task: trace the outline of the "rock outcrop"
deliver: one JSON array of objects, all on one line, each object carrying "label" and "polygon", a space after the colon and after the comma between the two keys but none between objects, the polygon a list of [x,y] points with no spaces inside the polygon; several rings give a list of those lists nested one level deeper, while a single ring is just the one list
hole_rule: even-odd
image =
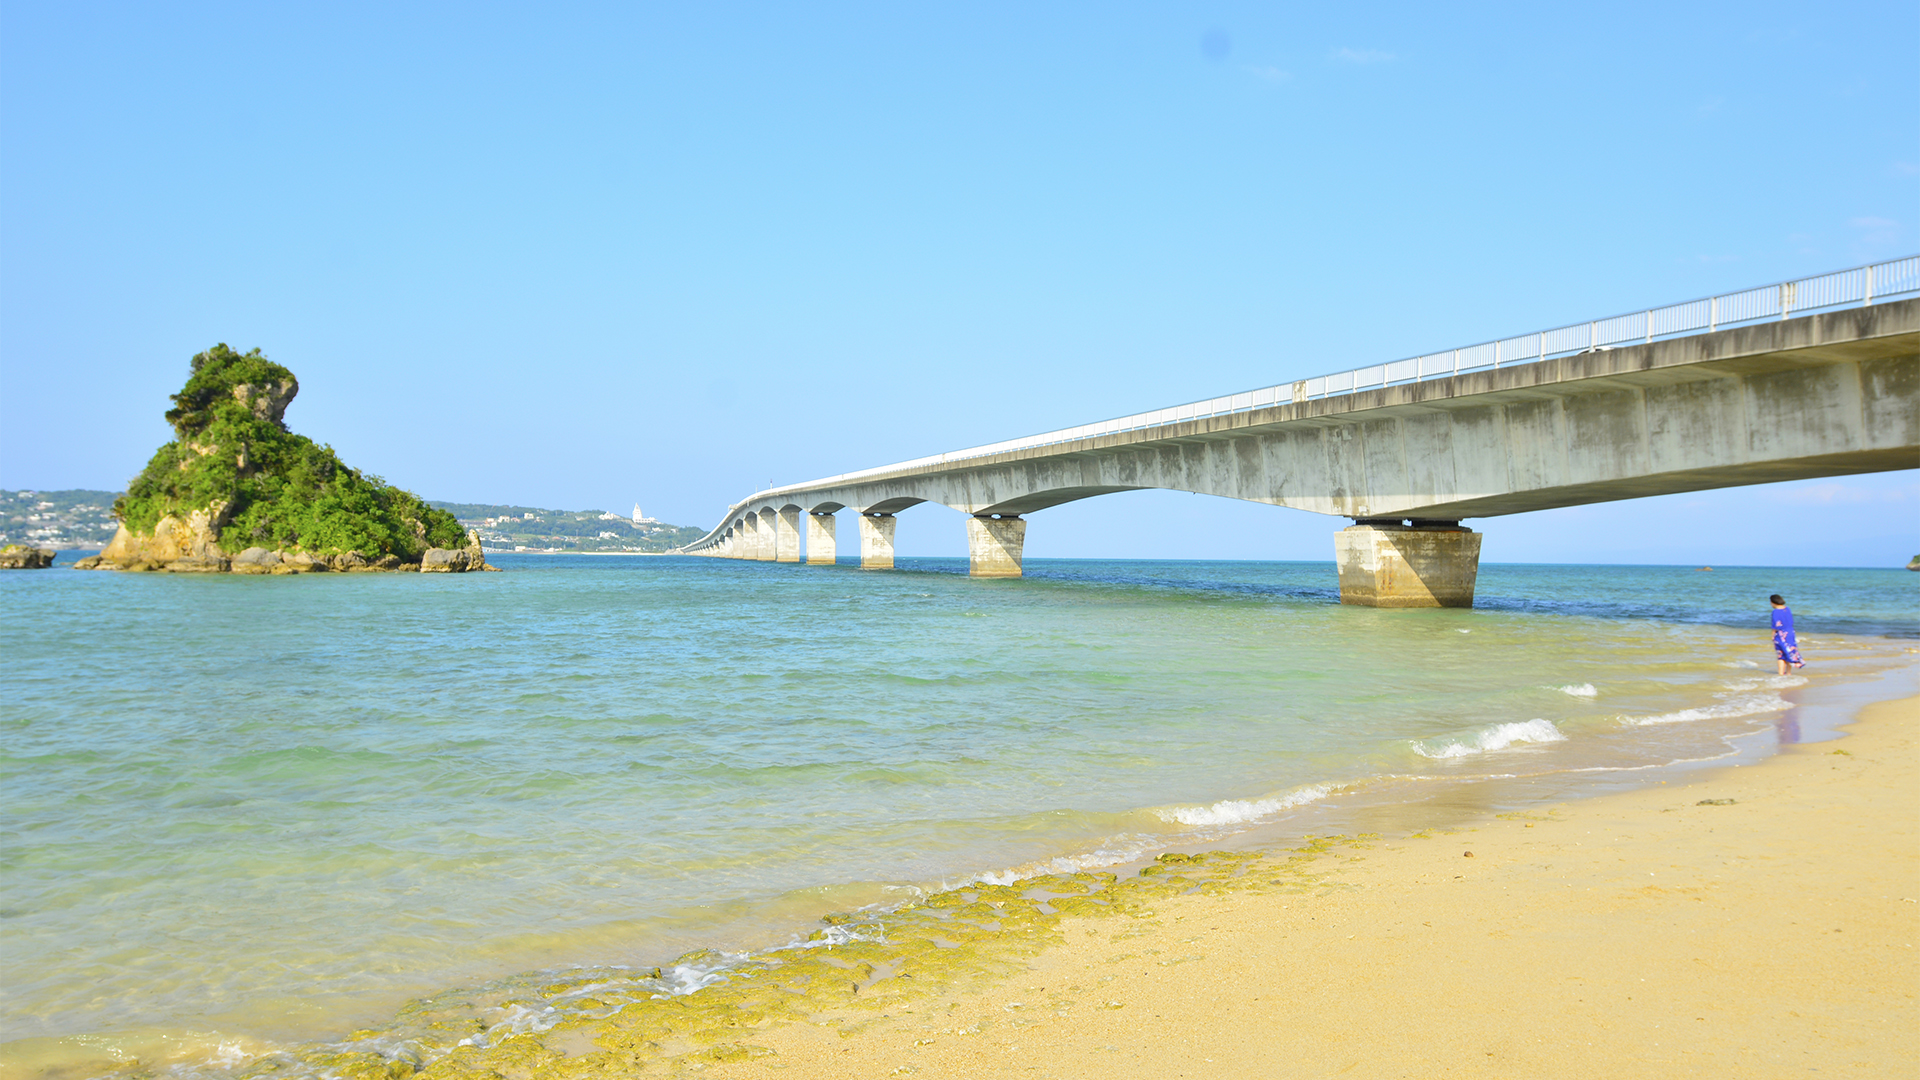
[{"label": "rock outcrop", "polygon": [[230,559],[230,571],[237,574],[267,574],[292,572],[291,568],[287,566],[280,553],[255,545],[244,550]]},{"label": "rock outcrop", "polygon": [[217,503],[189,513],[184,520],[171,515],[162,517],[149,534],[134,534],[123,522],[110,543],[99,555],[75,563],[77,569],[95,569],[105,567],[130,570],[166,570],[172,572],[220,572],[229,569],[230,562],[218,541],[217,521],[224,507]]},{"label": "rock outcrop", "polygon": [[51,567],[56,555],[55,550],[38,548],[19,544],[10,544],[0,548],[0,569],[38,569]]},{"label": "rock outcrop", "polygon": [[[486,568],[475,537],[464,533],[453,515],[341,462],[332,449],[287,430],[283,415],[300,388],[292,372],[254,351],[242,354],[222,344],[192,358],[190,378],[165,415],[177,438],[161,448],[113,508],[122,525],[111,543],[97,556],[77,562],[75,568],[259,574],[420,569],[429,552],[452,551],[468,556],[458,569]],[[441,556],[435,569],[454,569],[455,560]]]},{"label": "rock outcrop", "polygon": [[469,530],[467,546],[459,549],[430,549],[425,553],[419,566],[420,572],[445,572],[498,571],[497,567],[490,566],[486,563],[478,531]]},{"label": "rock outcrop", "polygon": [[465,572],[471,568],[468,553],[463,549],[444,549],[436,548],[428,550],[424,555],[420,567],[421,572]]}]

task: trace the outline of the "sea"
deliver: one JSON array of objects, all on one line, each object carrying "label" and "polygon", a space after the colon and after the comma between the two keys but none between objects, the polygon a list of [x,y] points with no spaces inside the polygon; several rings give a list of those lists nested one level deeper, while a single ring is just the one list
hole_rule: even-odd
[{"label": "sea", "polygon": [[[828,911],[882,909],[942,888],[1071,870],[1132,867],[1160,852],[1252,845],[1548,803],[1710,766],[1756,761],[1793,742],[1833,737],[1848,712],[1818,703],[1913,694],[1920,661],[1920,575],[1902,570],[1483,564],[1473,609],[1386,611],[1340,605],[1332,563],[1029,560],[1023,580],[970,580],[964,560],[905,559],[890,573],[688,557],[497,556],[498,574],[248,577],[74,572],[58,568],[0,575],[0,1071],[9,1076],[238,1076],[278,1053],[399,1029],[407,1002],[583,966],[664,968],[692,991],[728,960],[803,939]],[[1795,609],[1806,669],[1777,676],[1767,626],[1767,594],[1779,592]]]}]

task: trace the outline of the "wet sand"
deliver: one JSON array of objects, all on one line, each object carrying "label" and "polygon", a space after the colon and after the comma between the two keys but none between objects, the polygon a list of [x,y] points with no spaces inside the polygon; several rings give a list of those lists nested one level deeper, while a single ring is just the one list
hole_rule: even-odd
[{"label": "wet sand", "polygon": [[1295,876],[1205,895],[1160,896],[1109,915],[1063,917],[1043,948],[979,980],[743,1031],[728,1052],[699,1055],[700,1074],[715,1077],[1381,1077],[1920,1076],[1920,933],[1920,758],[1914,747],[1920,697],[1868,706],[1844,739],[1793,747],[1756,765],[1704,772],[1645,790],[1616,793],[1402,838],[1356,840],[1294,858]]}]

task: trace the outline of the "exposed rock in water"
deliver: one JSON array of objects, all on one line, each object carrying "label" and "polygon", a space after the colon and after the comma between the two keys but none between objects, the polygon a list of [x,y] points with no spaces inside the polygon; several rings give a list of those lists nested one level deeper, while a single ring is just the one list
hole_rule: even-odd
[{"label": "exposed rock in water", "polygon": [[228,569],[229,560],[219,544],[215,523],[224,508],[219,502],[208,507],[190,512],[184,520],[171,515],[164,516],[154,525],[150,534],[135,534],[123,521],[109,545],[98,555],[75,564],[80,569],[108,568],[145,569],[150,567],[187,572],[221,571]]},{"label": "exposed rock in water", "polygon": [[463,549],[449,549],[435,548],[429,550],[424,554],[420,567],[421,572],[465,572],[470,568],[468,553]]},{"label": "exposed rock in water", "polygon": [[496,571],[499,569],[486,564],[478,532],[469,529],[467,546],[459,549],[430,548],[423,556],[418,569],[423,572],[443,572]]},{"label": "exposed rock in water", "polygon": [[192,358],[190,378],[165,415],[177,438],[161,447],[113,508],[122,525],[111,543],[99,555],[76,563],[76,568],[280,574],[326,571],[418,570],[428,551],[477,551],[477,540],[464,534],[455,516],[341,462],[332,449],[287,430],[284,413],[299,391],[293,372],[266,359],[257,349],[242,355],[221,344]]},{"label": "exposed rock in water", "polygon": [[233,557],[230,563],[231,572],[243,574],[263,574],[292,572],[290,567],[286,565],[280,553],[256,546],[247,548]]},{"label": "exposed rock in water", "polygon": [[10,544],[0,549],[0,569],[38,569],[51,567],[56,554],[55,550],[38,548],[20,544]]}]

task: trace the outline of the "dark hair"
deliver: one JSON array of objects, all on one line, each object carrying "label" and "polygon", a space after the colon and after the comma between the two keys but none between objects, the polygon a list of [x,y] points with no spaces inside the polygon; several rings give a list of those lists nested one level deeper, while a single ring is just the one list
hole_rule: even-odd
[{"label": "dark hair", "polygon": [[1779,594],[1772,594],[1769,599],[1772,604],[1776,605],[1785,606],[1785,599]]}]

